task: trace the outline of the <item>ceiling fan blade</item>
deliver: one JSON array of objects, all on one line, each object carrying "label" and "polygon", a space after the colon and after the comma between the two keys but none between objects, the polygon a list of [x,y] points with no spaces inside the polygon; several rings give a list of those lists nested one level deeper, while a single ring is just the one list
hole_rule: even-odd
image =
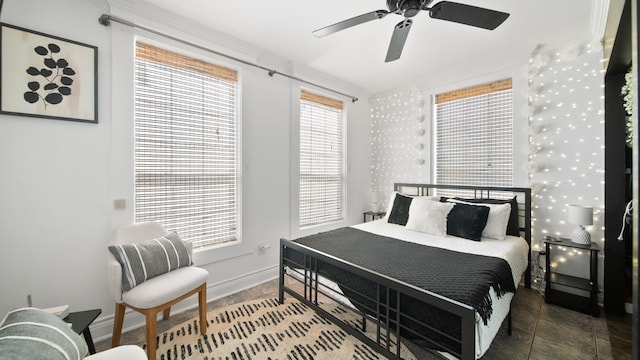
[{"label": "ceiling fan blade", "polygon": [[342,30],[370,21],[383,18],[391,12],[384,10],[378,10],[372,12],[360,15],[337,23],[314,31],[313,30],[313,34],[317,37],[323,37]]},{"label": "ceiling fan blade", "polygon": [[390,62],[396,60],[400,57],[412,24],[412,19],[405,19],[396,25],[389,46],[385,62]]},{"label": "ceiling fan blade", "polygon": [[428,9],[431,18],[455,22],[486,29],[493,30],[500,25],[509,17],[508,13],[453,2],[443,1]]}]

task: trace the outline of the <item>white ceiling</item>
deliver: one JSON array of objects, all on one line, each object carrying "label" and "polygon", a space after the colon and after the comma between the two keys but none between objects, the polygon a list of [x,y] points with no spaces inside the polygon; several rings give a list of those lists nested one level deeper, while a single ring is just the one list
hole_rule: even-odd
[{"label": "white ceiling", "polygon": [[378,93],[409,84],[417,80],[437,85],[499,71],[526,64],[533,49],[539,44],[547,45],[601,38],[609,0],[461,0],[462,3],[506,12],[511,15],[500,27],[491,31],[430,18],[426,10],[416,15],[401,58],[395,62],[385,63],[384,59],[394,26],[404,18],[394,14],[319,39],[312,35],[313,30],[374,10],[386,9],[386,0],[273,0],[267,1],[245,0],[145,0],[170,12],[187,18],[294,62],[315,69],[357,85],[371,93]]}]

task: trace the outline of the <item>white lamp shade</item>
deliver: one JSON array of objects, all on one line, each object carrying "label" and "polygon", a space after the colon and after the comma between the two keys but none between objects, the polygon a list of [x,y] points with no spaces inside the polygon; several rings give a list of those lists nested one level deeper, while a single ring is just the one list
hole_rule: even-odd
[{"label": "white lamp shade", "polygon": [[588,207],[577,205],[569,205],[568,214],[568,219],[569,223],[579,225],[593,225],[593,207]]},{"label": "white lamp shade", "polygon": [[379,192],[375,191],[374,190],[371,194],[371,202],[374,203],[379,203],[380,201],[380,196]]}]

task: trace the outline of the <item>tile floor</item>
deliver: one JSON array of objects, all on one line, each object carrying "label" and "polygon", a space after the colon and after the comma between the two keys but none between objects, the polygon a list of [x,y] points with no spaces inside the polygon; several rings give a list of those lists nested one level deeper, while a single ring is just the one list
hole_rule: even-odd
[{"label": "tile floor", "polygon": [[[598,318],[545,303],[542,294],[536,290],[520,287],[513,301],[513,331],[511,336],[507,335],[505,323],[482,359],[534,359],[538,360],[555,359],[569,360],[606,359],[624,360],[631,359],[631,340],[632,332],[630,315],[615,316],[602,313]],[[208,303],[208,310],[258,298],[277,297],[277,281],[273,280],[235,294]],[[180,314],[174,314],[168,321],[159,321],[158,329],[159,333],[196,315],[196,310],[190,310]],[[126,344],[144,342],[144,328],[142,327],[123,334],[121,343]],[[100,351],[110,347],[110,339],[96,343],[96,350]]]}]

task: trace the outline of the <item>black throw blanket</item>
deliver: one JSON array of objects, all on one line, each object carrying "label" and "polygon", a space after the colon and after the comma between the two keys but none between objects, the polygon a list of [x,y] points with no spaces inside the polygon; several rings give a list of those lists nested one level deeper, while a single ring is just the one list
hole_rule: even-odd
[{"label": "black throw blanket", "polygon": [[[510,266],[505,260],[494,257],[464,253],[412,243],[347,227],[297,239],[296,242],[370,270],[435,293],[468,305],[475,309],[486,325],[492,313],[492,305],[488,287],[493,287],[499,297],[507,292],[515,292],[515,287]],[[369,295],[369,299],[375,299],[376,289],[374,284],[328,264],[323,264],[319,272],[333,281],[347,285],[358,292]],[[414,299],[402,299],[403,305],[413,303],[420,319],[428,323],[453,321],[445,314],[440,314]],[[372,305],[370,300],[363,298],[356,293],[343,289],[345,296],[361,304]],[[458,324],[447,328],[446,333],[459,333],[459,318]]]}]

